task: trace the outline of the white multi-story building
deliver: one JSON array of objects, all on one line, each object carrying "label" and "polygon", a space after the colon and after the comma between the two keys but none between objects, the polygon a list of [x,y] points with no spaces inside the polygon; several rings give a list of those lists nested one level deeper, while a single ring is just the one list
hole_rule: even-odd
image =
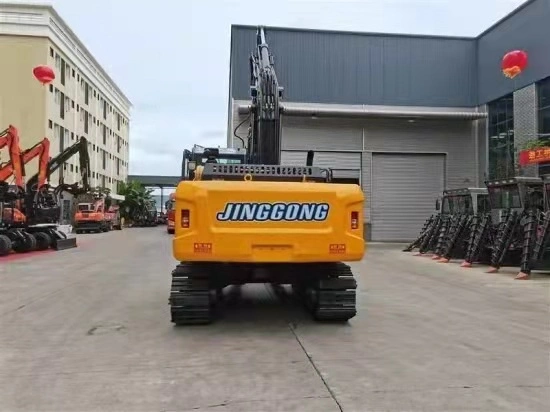
[{"label": "white multi-story building", "polygon": [[[54,156],[83,136],[88,140],[91,165],[91,185],[109,188],[115,195],[118,182],[126,181],[128,174],[129,148],[129,127],[131,103],[115,83],[52,7],[48,5],[2,3],[0,7],[0,52],[2,56],[2,72],[0,78],[0,130],[12,124],[19,129],[21,137],[21,149],[28,149],[46,136],[51,141],[50,156]],[[63,177],[64,183],[72,183],[80,180],[78,156],[73,156],[60,170],[52,174],[50,181],[55,186]],[[48,65],[55,71],[56,77],[51,84],[43,86],[33,77],[32,68],[42,64]],[[37,171],[38,161],[34,158],[26,167],[26,175],[30,176]],[[4,153],[1,161],[6,161]]]}]

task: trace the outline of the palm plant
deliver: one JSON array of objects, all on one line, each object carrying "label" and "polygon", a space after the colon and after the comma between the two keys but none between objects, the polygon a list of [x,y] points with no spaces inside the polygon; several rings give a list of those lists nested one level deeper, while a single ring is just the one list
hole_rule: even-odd
[{"label": "palm plant", "polygon": [[118,187],[118,194],[125,196],[125,200],[120,204],[120,212],[122,217],[127,221],[136,221],[143,212],[153,200],[152,195],[153,189],[147,188],[137,181],[130,181],[128,182],[121,182]]}]

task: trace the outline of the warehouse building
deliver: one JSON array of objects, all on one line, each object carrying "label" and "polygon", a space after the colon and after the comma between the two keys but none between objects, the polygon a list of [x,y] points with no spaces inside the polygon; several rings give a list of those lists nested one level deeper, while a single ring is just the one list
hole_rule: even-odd
[{"label": "warehouse building", "polygon": [[[28,149],[46,136],[51,142],[50,153],[52,157],[76,142],[82,135],[88,140],[91,165],[91,185],[110,188],[116,199],[117,183],[127,179],[129,154],[130,101],[51,6],[1,3],[0,8],[0,54],[2,58],[2,75],[0,79],[1,100],[0,119],[1,129],[11,124],[19,129],[22,149]],[[55,186],[63,178],[66,184],[80,181],[78,156],[74,156],[57,172],[52,174],[50,183]],[[34,78],[32,71],[35,66],[45,64],[55,70],[56,78],[51,84],[43,86]],[[30,176],[37,172],[38,159],[33,159],[26,167],[26,175]]]},{"label": "warehouse building", "polygon": [[[415,238],[425,220],[434,210],[435,201],[443,189],[480,186],[488,178],[499,178],[514,173],[516,155],[513,149],[550,131],[550,0],[533,0],[527,2],[475,38],[361,33],[279,28],[266,28],[267,41],[274,56],[277,75],[284,92],[282,163],[305,164],[307,150],[316,149],[315,165],[333,167],[338,178],[359,183],[366,194],[365,233],[368,239],[378,241],[406,241]],[[242,143],[234,135],[235,128],[246,119],[249,105],[249,57],[256,45],[256,27],[236,25],[231,29],[231,49],[228,130],[228,146],[236,147]],[[513,80],[504,77],[500,67],[503,54],[515,49],[527,51],[530,61],[527,70]],[[241,136],[247,133],[246,121],[235,133]],[[538,174],[538,168],[531,167],[521,173]]]}]

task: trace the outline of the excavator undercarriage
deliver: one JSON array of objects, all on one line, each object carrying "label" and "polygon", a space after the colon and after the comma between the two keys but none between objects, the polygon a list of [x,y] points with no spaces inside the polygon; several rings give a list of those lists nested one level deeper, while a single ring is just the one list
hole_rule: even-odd
[{"label": "excavator undercarriage", "polygon": [[220,301],[222,288],[231,285],[242,285],[248,283],[271,283],[275,285],[291,284],[295,295],[300,299],[316,321],[346,321],[356,315],[356,292],[357,284],[349,265],[339,262],[335,263],[273,264],[260,265],[256,264],[233,264],[198,262],[180,263],[172,273],[170,300],[172,322],[178,325],[209,323],[214,320],[216,303]]}]

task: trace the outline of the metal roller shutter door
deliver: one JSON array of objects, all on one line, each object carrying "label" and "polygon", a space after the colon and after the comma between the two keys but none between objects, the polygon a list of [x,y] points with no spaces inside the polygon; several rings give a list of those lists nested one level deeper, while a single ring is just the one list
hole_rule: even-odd
[{"label": "metal roller shutter door", "polygon": [[[313,165],[324,168],[343,169],[346,170],[334,170],[333,176],[343,178],[355,178],[360,179],[361,167],[361,153],[347,152],[315,152]],[[282,151],[281,156],[281,164],[286,165],[306,165],[307,151]]]},{"label": "metal roller shutter door", "polygon": [[445,155],[415,154],[379,154],[373,153],[372,163],[371,227],[372,241],[411,241],[416,238],[425,220],[434,212],[436,198],[440,196],[445,186]]}]

